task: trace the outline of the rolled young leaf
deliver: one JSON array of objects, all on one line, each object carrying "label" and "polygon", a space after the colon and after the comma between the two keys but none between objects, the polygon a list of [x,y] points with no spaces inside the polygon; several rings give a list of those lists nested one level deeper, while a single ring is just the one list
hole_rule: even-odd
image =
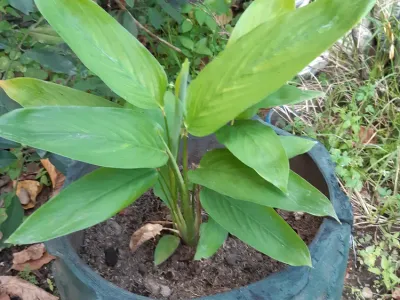
[{"label": "rolled young leaf", "polygon": [[114,92],[129,102],[141,108],[156,108],[162,106],[167,83],[167,77],[161,66],[148,50],[119,23],[92,0],[59,0],[55,1],[43,0],[34,0],[37,6],[42,14],[50,24],[88,68],[102,79]]},{"label": "rolled young leaf", "polygon": [[74,106],[70,107],[47,107],[18,109],[0,117],[0,136],[13,141],[58,154],[73,159],[105,167],[122,168],[153,168],[162,166],[167,162],[168,158],[162,142],[157,133],[163,130],[160,126],[129,109],[80,107]]},{"label": "rolled young leaf", "polygon": [[156,247],[154,255],[154,263],[156,266],[162,263],[168,259],[176,250],[178,247],[180,243],[180,238],[174,235],[164,235],[159,241]]},{"label": "rolled young leaf", "polygon": [[232,45],[235,42],[241,37],[249,32],[254,29],[261,24],[267,22],[271,22],[272,19],[280,15],[295,10],[295,0],[254,0],[250,5],[245,11],[239,19],[230,37],[228,42],[228,46]]},{"label": "rolled young leaf", "polygon": [[194,260],[206,259],[214,255],[223,244],[228,236],[228,232],[210,217],[206,223],[202,223],[200,229],[200,238],[197,247],[195,255]]},{"label": "rolled young leaf", "polygon": [[259,109],[263,108],[265,109],[274,107],[278,106],[296,104],[304,101],[313,99],[318,97],[322,97],[325,95],[323,92],[317,91],[302,90],[294,86],[290,85],[284,85],[279,89],[275,92],[271,94],[239,115],[236,119],[249,119],[253,117],[257,113]]},{"label": "rolled young leaf", "polygon": [[132,203],[148,189],[153,185],[157,178],[157,172],[152,169],[144,169],[126,170],[101,168],[83,177],[70,185],[59,194],[47,202],[26,219],[24,223],[11,235],[7,242],[14,244],[27,244],[45,241],[87,228],[103,221],[111,217]]},{"label": "rolled young leaf", "polygon": [[200,193],[201,204],[208,214],[220,225],[233,235],[237,237],[252,247],[276,260],[295,266],[311,265],[311,258],[307,246],[288,224],[276,213],[274,209],[252,203],[248,203],[225,196],[204,187]]},{"label": "rolled young leaf", "polygon": [[343,35],[365,15],[373,6],[376,0],[355,0],[351,1],[333,0],[319,0],[304,7],[279,16],[268,22],[262,24],[242,37],[221,53],[201,71],[197,78],[190,84],[187,97],[185,124],[191,134],[197,136],[205,136],[214,132],[248,108],[257,103],[270,94],[277,90]]},{"label": "rolled young leaf", "polygon": [[311,150],[317,143],[318,142],[305,138],[304,138],[293,136],[279,136],[282,145],[289,159],[294,157],[305,153]]},{"label": "rolled young leaf", "polygon": [[263,178],[277,187],[285,193],[287,188],[289,173],[289,160],[278,136],[273,129],[260,123],[259,121],[251,120],[244,120],[242,121],[237,121],[231,126],[226,125],[217,132],[216,136],[219,142],[223,144],[240,160],[247,165],[252,168]]},{"label": "rolled young leaf", "polygon": [[0,87],[3,88],[9,97],[24,107],[45,106],[80,106],[103,107],[120,107],[118,104],[103,98],[87,93],[67,87],[61,85],[32,78],[15,78],[13,79],[4,81],[0,80]]},{"label": "rolled young leaf", "polygon": [[331,203],[323,194],[304,179],[292,171],[290,171],[288,186],[288,192],[285,194],[259,176],[255,171],[244,164],[226,149],[215,149],[205,154],[202,159],[199,168],[188,172],[190,181],[216,191],[221,194],[240,200],[251,202],[261,205],[291,211],[299,211],[318,216],[330,216],[338,220],[335,211]]}]

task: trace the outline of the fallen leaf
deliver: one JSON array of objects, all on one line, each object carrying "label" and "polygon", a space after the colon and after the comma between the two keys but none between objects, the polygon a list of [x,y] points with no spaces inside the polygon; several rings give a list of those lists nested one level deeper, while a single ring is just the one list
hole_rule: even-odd
[{"label": "fallen leaf", "polygon": [[[22,205],[25,210],[28,209],[35,207],[36,203],[36,199],[38,195],[41,191],[43,187],[44,186],[37,181],[31,180],[25,180],[23,181],[18,181],[17,186],[16,193],[21,202]],[[28,193],[29,197],[30,198],[28,203],[27,204],[23,204],[23,202],[26,203],[26,192]]]},{"label": "fallen leaf", "polygon": [[392,298],[395,300],[400,300],[400,286],[396,288],[395,289],[392,294]]},{"label": "fallen leaf", "polygon": [[36,286],[28,282],[17,277],[9,276],[0,276],[0,294],[2,295],[4,294],[13,297],[19,297],[23,300],[58,300],[59,298],[52,295],[43,290]]},{"label": "fallen leaf", "polygon": [[37,244],[33,245],[22,251],[13,254],[13,264],[21,264],[32,260],[36,260],[41,258],[44,254],[46,251],[45,246],[42,242],[41,244]]},{"label": "fallen leaf", "polygon": [[53,189],[52,196],[53,197],[59,193],[63,185],[65,180],[65,176],[59,171],[55,168],[55,166],[51,163],[49,159],[41,159],[41,163],[48,173],[50,177],[52,184]]},{"label": "fallen leaf", "polygon": [[15,264],[10,268],[19,271],[29,270],[32,271],[41,269],[42,267],[50,262],[56,258],[56,257],[49,254],[50,253],[45,252],[42,257],[36,260],[32,260],[19,264]]},{"label": "fallen leaf", "polygon": [[223,26],[231,22],[232,18],[233,18],[233,14],[231,10],[226,14],[219,15],[215,15],[215,19],[219,26]]},{"label": "fallen leaf", "polygon": [[363,144],[376,144],[377,142],[377,133],[373,127],[369,127],[367,130],[367,127],[361,125],[359,133],[360,142]]},{"label": "fallen leaf", "polygon": [[146,224],[133,233],[133,234],[131,238],[129,246],[132,252],[136,251],[139,246],[145,242],[155,237],[160,234],[163,229],[163,226],[159,224]]}]

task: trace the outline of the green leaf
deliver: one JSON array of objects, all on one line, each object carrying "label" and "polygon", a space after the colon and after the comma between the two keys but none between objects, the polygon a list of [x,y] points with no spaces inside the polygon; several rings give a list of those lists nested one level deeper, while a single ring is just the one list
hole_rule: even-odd
[{"label": "green leaf", "polygon": [[193,24],[192,23],[189,19],[186,19],[182,22],[181,27],[181,32],[184,33],[188,32],[193,28]]},{"label": "green leaf", "polygon": [[189,70],[190,64],[188,60],[186,59],[182,66],[181,70],[178,76],[177,77],[175,84],[175,96],[179,98],[182,102],[184,104],[186,100],[187,89],[189,77]]},{"label": "green leaf", "polygon": [[41,69],[34,68],[28,67],[26,71],[24,74],[25,77],[29,77],[41,80],[46,80],[49,76],[48,72],[45,71]]},{"label": "green leaf", "polygon": [[278,136],[272,128],[264,125],[258,121],[250,120],[244,120],[242,121],[237,121],[231,126],[225,126],[219,130],[216,134],[218,141],[223,144],[240,160],[245,164],[253,169],[263,178],[277,187],[285,193],[287,188],[289,173],[289,160]]},{"label": "green leaf", "polygon": [[111,101],[105,99],[88,93],[83,92],[57,84],[36,79],[30,78],[17,78],[0,82],[0,85],[10,98],[14,100],[24,107],[45,106],[82,106],[105,107],[120,107],[120,106]]},{"label": "green leaf", "polygon": [[111,217],[132,203],[154,184],[157,178],[157,171],[150,169],[142,169],[128,170],[100,168],[76,181],[70,185],[59,194],[50,200],[33,213],[12,235],[7,242],[15,244],[27,244],[45,241],[87,228],[103,221]]},{"label": "green leaf", "polygon": [[159,167],[165,164],[168,158],[161,140],[157,133],[163,129],[151,120],[129,109],[80,107],[49,107],[18,109],[0,117],[0,136],[24,144],[74,159],[101,166],[117,168],[148,168]]},{"label": "green leaf", "polygon": [[33,0],[8,0],[9,4],[13,7],[19,10],[25,14],[27,15],[32,12],[34,11],[34,4]]},{"label": "green leaf", "polygon": [[181,127],[183,116],[183,109],[182,104],[176,96],[172,92],[166,91],[164,103],[165,105],[164,109],[167,121],[169,133],[169,143],[171,152],[173,153],[175,157],[177,156],[179,144],[179,139],[181,131]]},{"label": "green leaf", "polygon": [[228,12],[230,8],[230,1],[222,0],[205,0],[204,3],[204,5],[219,15],[224,14]]},{"label": "green leaf", "polygon": [[11,199],[9,204],[6,210],[7,215],[7,219],[4,223],[0,224],[0,231],[3,235],[0,241],[0,250],[13,242],[5,242],[10,236],[18,227],[22,222],[24,215],[24,211],[21,205],[18,197],[12,194],[10,194]]},{"label": "green leaf", "polygon": [[134,0],[125,0],[126,4],[130,7],[134,7]]},{"label": "green leaf", "polygon": [[205,19],[205,23],[210,30],[214,33],[217,29],[218,25],[216,21],[213,16],[207,15]]},{"label": "green leaf", "polygon": [[206,188],[202,188],[200,195],[201,204],[208,214],[220,225],[233,235],[237,237],[252,247],[276,260],[295,266],[311,265],[311,258],[307,246],[286,222],[276,213],[274,209],[255,204],[237,200],[220,194]]},{"label": "green leaf", "polygon": [[194,51],[195,52],[202,55],[211,56],[214,54],[212,52],[207,46],[208,41],[207,38],[203,38],[200,40],[195,44]]},{"label": "green leaf", "polygon": [[255,171],[241,162],[231,153],[226,149],[215,149],[205,154],[202,159],[199,167],[195,170],[189,171],[189,178],[191,182],[202,185],[219,193],[236,199],[255,203],[261,205],[291,211],[299,211],[318,216],[330,216],[338,220],[335,211],[330,201],[319,191],[304,179],[290,170],[287,195],[285,194],[271,184],[262,179]]},{"label": "green leaf", "polygon": [[122,20],[122,24],[126,30],[127,30],[135,37],[139,36],[138,35],[138,29],[136,24],[131,14],[127,11],[126,11],[124,12],[123,13]]},{"label": "green leaf", "polygon": [[5,114],[13,110],[20,108],[21,106],[16,102],[9,97],[4,90],[0,90],[0,116]]},{"label": "green leaf", "polygon": [[295,0],[260,0],[252,2],[239,19],[230,37],[228,42],[228,46],[233,44],[235,42],[241,37],[248,33],[263,23],[267,22],[271,22],[276,17],[294,10],[295,8]]},{"label": "green leaf", "polygon": [[71,48],[80,59],[91,71],[97,75],[117,94],[129,102],[141,108],[158,108],[162,103],[167,84],[167,77],[161,66],[148,50],[112,17],[91,0],[60,0],[56,1],[36,0],[36,4],[43,15],[50,24]]},{"label": "green leaf", "polygon": [[42,26],[41,26],[29,29],[29,34],[33,39],[34,40],[39,42],[40,43],[50,45],[58,45],[64,42],[62,38],[48,25],[44,25]]},{"label": "green leaf", "polygon": [[168,3],[164,0],[157,0],[157,4],[162,8],[162,10],[166,13],[178,23],[181,23],[183,19],[181,13],[170,4]]},{"label": "green leaf", "polygon": [[195,17],[199,25],[202,26],[204,24],[207,17],[207,13],[205,12],[201,9],[196,9],[195,12]]},{"label": "green leaf", "polygon": [[285,150],[286,154],[289,159],[299,155],[302,154],[306,153],[312,149],[317,143],[316,141],[310,140],[306,138],[297,137],[293,136],[279,136],[282,145]]},{"label": "green leaf", "polygon": [[159,11],[155,8],[149,8],[148,14],[151,25],[156,29],[161,29],[161,27],[163,23],[164,22],[163,17]]},{"label": "green leaf", "polygon": [[164,235],[159,241],[155,250],[154,257],[154,263],[156,266],[162,263],[168,259],[176,250],[178,247],[180,243],[180,238],[176,236],[172,235]]},{"label": "green leaf", "polygon": [[332,0],[318,0],[303,8],[281,15],[266,23],[262,24],[241,38],[235,43],[219,54],[217,58],[207,65],[190,85],[188,91],[185,124],[191,134],[197,136],[205,136],[214,132],[248,108],[259,102],[267,96],[278,89],[349,30],[354,25],[373,7],[375,0],[356,0],[352,1]]},{"label": "green leaf", "polygon": [[279,89],[275,92],[271,94],[264,99],[258,103],[249,108],[238,116],[237,119],[248,119],[253,117],[257,113],[259,109],[264,108],[270,108],[278,106],[294,104],[313,99],[313,98],[322,97],[325,95],[323,92],[316,91],[302,90],[296,87],[289,85],[284,85]]},{"label": "green leaf", "polygon": [[17,158],[13,153],[12,153],[8,151],[4,150],[0,150],[0,169],[5,168],[9,166],[18,159]]},{"label": "green leaf", "polygon": [[77,70],[73,62],[68,58],[64,56],[50,51],[44,50],[27,50],[22,56],[27,57],[41,64],[45,68],[57,73],[60,73],[70,75],[75,75]]},{"label": "green leaf", "polygon": [[223,244],[228,236],[228,232],[211,218],[210,217],[206,223],[201,224],[200,231],[200,238],[198,243],[194,260],[198,260],[205,259],[209,258],[214,255]]},{"label": "green leaf", "polygon": [[4,223],[5,220],[7,220],[8,216],[7,217],[6,209],[4,208],[0,208],[0,226],[1,228],[1,224]]},{"label": "green leaf", "polygon": [[180,36],[178,37],[183,46],[187,48],[188,49],[193,50],[194,48],[194,44],[193,40],[192,40],[189,38],[185,36]]}]

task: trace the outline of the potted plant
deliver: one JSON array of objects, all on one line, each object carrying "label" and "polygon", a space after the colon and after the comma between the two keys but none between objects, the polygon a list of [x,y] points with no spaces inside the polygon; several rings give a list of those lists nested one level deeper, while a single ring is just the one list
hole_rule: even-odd
[{"label": "potted plant", "polygon": [[[36,5],[46,19],[88,68],[102,79],[112,90],[127,102],[122,106],[96,96],[51,83],[25,78],[1,81],[0,85],[9,96],[24,107],[0,117],[0,136],[4,138],[101,167],[73,183],[30,216],[8,239],[8,243],[25,244],[51,240],[92,226],[109,218],[132,203],[151,187],[162,200],[172,215],[173,232],[163,232],[156,249],[154,259],[156,266],[170,257],[181,243],[197,248],[195,259],[206,259],[216,252],[230,233],[262,253],[290,265],[312,267],[310,251],[302,240],[279,215],[275,209],[304,212],[317,216],[329,216],[338,222],[347,221],[339,217],[328,198],[289,168],[289,158],[309,151],[316,144],[308,140],[290,136],[280,136],[271,128],[252,118],[259,109],[296,102],[316,95],[311,92],[303,92],[284,84],[350,29],[374,4],[374,0],[355,0],[350,2],[337,0],[320,0],[296,11],[294,0],[254,1],[240,19],[231,36],[226,49],[204,68],[189,85],[189,61],[183,64],[172,91],[168,87],[167,77],[162,67],[146,48],[92,0],[36,0]],[[215,149],[206,153],[197,168],[191,170],[188,163],[188,136],[205,137],[214,134],[225,149]],[[208,213],[208,221],[202,224],[201,209]]]}]

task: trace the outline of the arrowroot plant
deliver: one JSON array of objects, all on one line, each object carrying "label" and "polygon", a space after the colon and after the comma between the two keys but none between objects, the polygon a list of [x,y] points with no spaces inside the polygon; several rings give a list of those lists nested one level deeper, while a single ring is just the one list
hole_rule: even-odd
[{"label": "arrowroot plant", "polygon": [[[0,137],[102,167],[70,185],[29,217],[8,240],[9,243],[22,244],[45,241],[83,229],[105,220],[132,203],[151,187],[171,211],[174,234],[163,235],[155,250],[155,264],[161,263],[173,253],[181,241],[198,249],[194,259],[208,258],[215,253],[230,233],[264,254],[290,265],[311,265],[310,253],[304,242],[278,214],[275,208],[337,218],[333,206],[323,194],[290,169],[288,159],[309,150],[315,143],[295,137],[279,137],[273,129],[251,118],[258,109],[293,103],[318,96],[317,92],[301,91],[285,83],[344,34],[373,7],[374,0],[320,0],[295,11],[295,0],[255,0],[237,23],[226,48],[189,83],[189,62],[184,62],[173,91],[169,90],[167,77],[162,67],[146,48],[92,0],[35,0],[36,4],[45,18],[88,68],[97,75],[117,94],[127,102],[123,107],[96,96],[51,83],[25,78],[1,81],[0,85],[9,96],[24,107],[0,117]],[[188,170],[188,135],[204,137],[213,133],[226,148],[213,150],[205,154],[196,170]],[[208,213],[208,223],[201,224],[201,209]]]}]

